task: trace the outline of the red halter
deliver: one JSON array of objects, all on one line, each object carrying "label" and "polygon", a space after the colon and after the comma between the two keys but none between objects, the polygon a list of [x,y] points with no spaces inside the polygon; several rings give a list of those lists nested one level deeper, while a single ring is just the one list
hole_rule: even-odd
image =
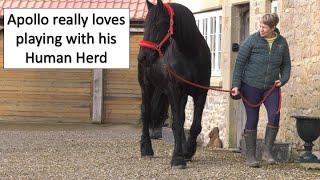
[{"label": "red halter", "polygon": [[140,41],[139,45],[142,47],[151,49],[156,50],[159,54],[160,58],[161,56],[162,58],[163,54],[161,50],[161,49],[163,45],[170,37],[173,33],[173,24],[174,24],[173,20],[174,12],[172,8],[169,4],[164,4],[164,6],[166,9],[168,13],[170,18],[170,22],[169,29],[167,33],[164,38],[163,38],[159,44],[155,43],[156,42],[146,41],[144,40]]}]

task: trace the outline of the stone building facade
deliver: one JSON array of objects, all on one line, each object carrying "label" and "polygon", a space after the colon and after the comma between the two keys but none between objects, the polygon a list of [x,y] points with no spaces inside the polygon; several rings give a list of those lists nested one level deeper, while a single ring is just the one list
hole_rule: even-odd
[{"label": "stone building facade", "polygon": [[[291,79],[283,90],[283,94],[281,126],[282,128],[279,135],[280,140],[288,142],[292,142],[294,147],[302,147],[303,142],[299,137],[297,133],[294,119],[290,116],[298,114],[320,117],[320,48],[320,34],[319,30],[320,26],[320,1],[316,0],[311,0],[307,1],[303,0],[282,0],[279,5],[281,10],[280,15],[281,21],[280,26],[283,36],[286,37],[290,46],[290,50],[292,63],[292,70]],[[316,150],[320,148],[320,138],[314,143]]]},{"label": "stone building facade", "polygon": [[[233,43],[241,43],[244,38],[258,30],[259,22],[259,18],[266,13],[277,12],[280,18],[278,27],[282,35],[287,39],[290,48],[292,63],[292,67],[291,78],[287,85],[282,88],[282,107],[279,133],[277,137],[277,141],[289,143],[295,148],[302,148],[303,142],[299,137],[296,130],[295,121],[291,116],[298,115],[320,116],[320,71],[318,68],[320,64],[320,33],[318,30],[320,27],[320,1],[316,0],[249,0],[226,0],[198,1],[192,0],[187,2],[182,0],[176,0],[175,2],[183,4],[193,11],[195,15],[209,12],[222,11],[221,50],[221,75],[212,77],[211,85],[227,89],[231,88],[232,73],[237,54],[232,48]],[[220,131],[220,136],[223,141],[225,147],[238,147],[245,121],[245,115],[242,103],[239,101],[234,101],[230,99],[228,94],[209,91],[202,121],[203,128],[200,136],[200,140],[205,146],[209,140],[208,135],[213,127],[219,127]],[[262,105],[260,113],[260,119],[258,127],[258,137],[263,139],[267,120],[267,115],[264,107]],[[192,113],[193,107],[192,98],[189,98],[186,111],[186,120],[185,127],[189,128],[192,121]],[[316,150],[320,148],[320,139],[314,142]],[[246,28],[245,21],[249,22]]]}]

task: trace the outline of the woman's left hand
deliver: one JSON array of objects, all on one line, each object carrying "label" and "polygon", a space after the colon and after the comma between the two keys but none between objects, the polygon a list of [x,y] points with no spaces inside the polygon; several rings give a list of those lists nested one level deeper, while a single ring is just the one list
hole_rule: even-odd
[{"label": "woman's left hand", "polygon": [[281,81],[280,80],[276,80],[275,82],[275,86],[278,87],[282,86],[281,85]]}]

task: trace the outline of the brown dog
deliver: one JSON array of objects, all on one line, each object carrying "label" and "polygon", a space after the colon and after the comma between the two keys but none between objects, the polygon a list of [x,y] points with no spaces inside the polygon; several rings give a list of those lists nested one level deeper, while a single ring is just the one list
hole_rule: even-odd
[{"label": "brown dog", "polygon": [[210,146],[216,148],[223,148],[223,145],[221,139],[219,137],[219,131],[218,127],[215,127],[209,134],[210,142],[209,140],[208,146]]}]

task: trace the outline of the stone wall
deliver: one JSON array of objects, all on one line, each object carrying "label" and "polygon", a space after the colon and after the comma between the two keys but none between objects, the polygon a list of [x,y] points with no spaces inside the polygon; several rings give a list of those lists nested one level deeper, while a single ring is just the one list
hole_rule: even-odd
[{"label": "stone wall", "polygon": [[[224,93],[213,91],[208,91],[208,93],[205,106],[203,113],[202,120],[202,129],[201,133],[198,138],[198,141],[204,146],[206,146],[209,141],[210,140],[208,136],[210,132],[214,127],[218,127],[220,131],[219,134],[222,141],[225,146],[227,140],[226,136],[226,123],[224,120],[226,115],[227,103],[227,99],[229,95]],[[192,97],[188,96],[188,101],[185,112],[186,112],[185,128],[190,129],[193,118],[193,102]]]},{"label": "stone wall", "polygon": [[[292,63],[292,72],[290,81],[282,89],[282,110],[280,122],[280,130],[277,139],[279,141],[292,143],[293,148],[303,149],[303,142],[299,137],[296,130],[295,119],[290,116],[299,114],[301,115],[320,116],[320,71],[318,68],[320,65],[320,34],[317,30],[320,26],[320,16],[319,12],[320,8],[320,1],[294,1],[284,0],[279,2],[279,10],[280,22],[279,26],[281,33],[287,40],[289,44]],[[262,108],[259,125],[259,137],[263,137],[267,120],[265,108]],[[318,139],[315,143],[315,149],[320,149],[320,140]]]},{"label": "stone wall", "polygon": [[[296,130],[295,121],[291,116],[296,114],[300,114],[314,116],[320,116],[320,46],[320,0],[294,0],[282,0],[280,3],[280,29],[284,37],[286,37],[290,47],[290,51],[292,62],[292,71],[291,78],[287,85],[283,89],[283,96],[281,122],[280,124],[281,128],[278,139],[293,143],[293,147],[302,148],[303,141],[299,137]],[[315,143],[315,149],[320,149],[320,138]]]}]

